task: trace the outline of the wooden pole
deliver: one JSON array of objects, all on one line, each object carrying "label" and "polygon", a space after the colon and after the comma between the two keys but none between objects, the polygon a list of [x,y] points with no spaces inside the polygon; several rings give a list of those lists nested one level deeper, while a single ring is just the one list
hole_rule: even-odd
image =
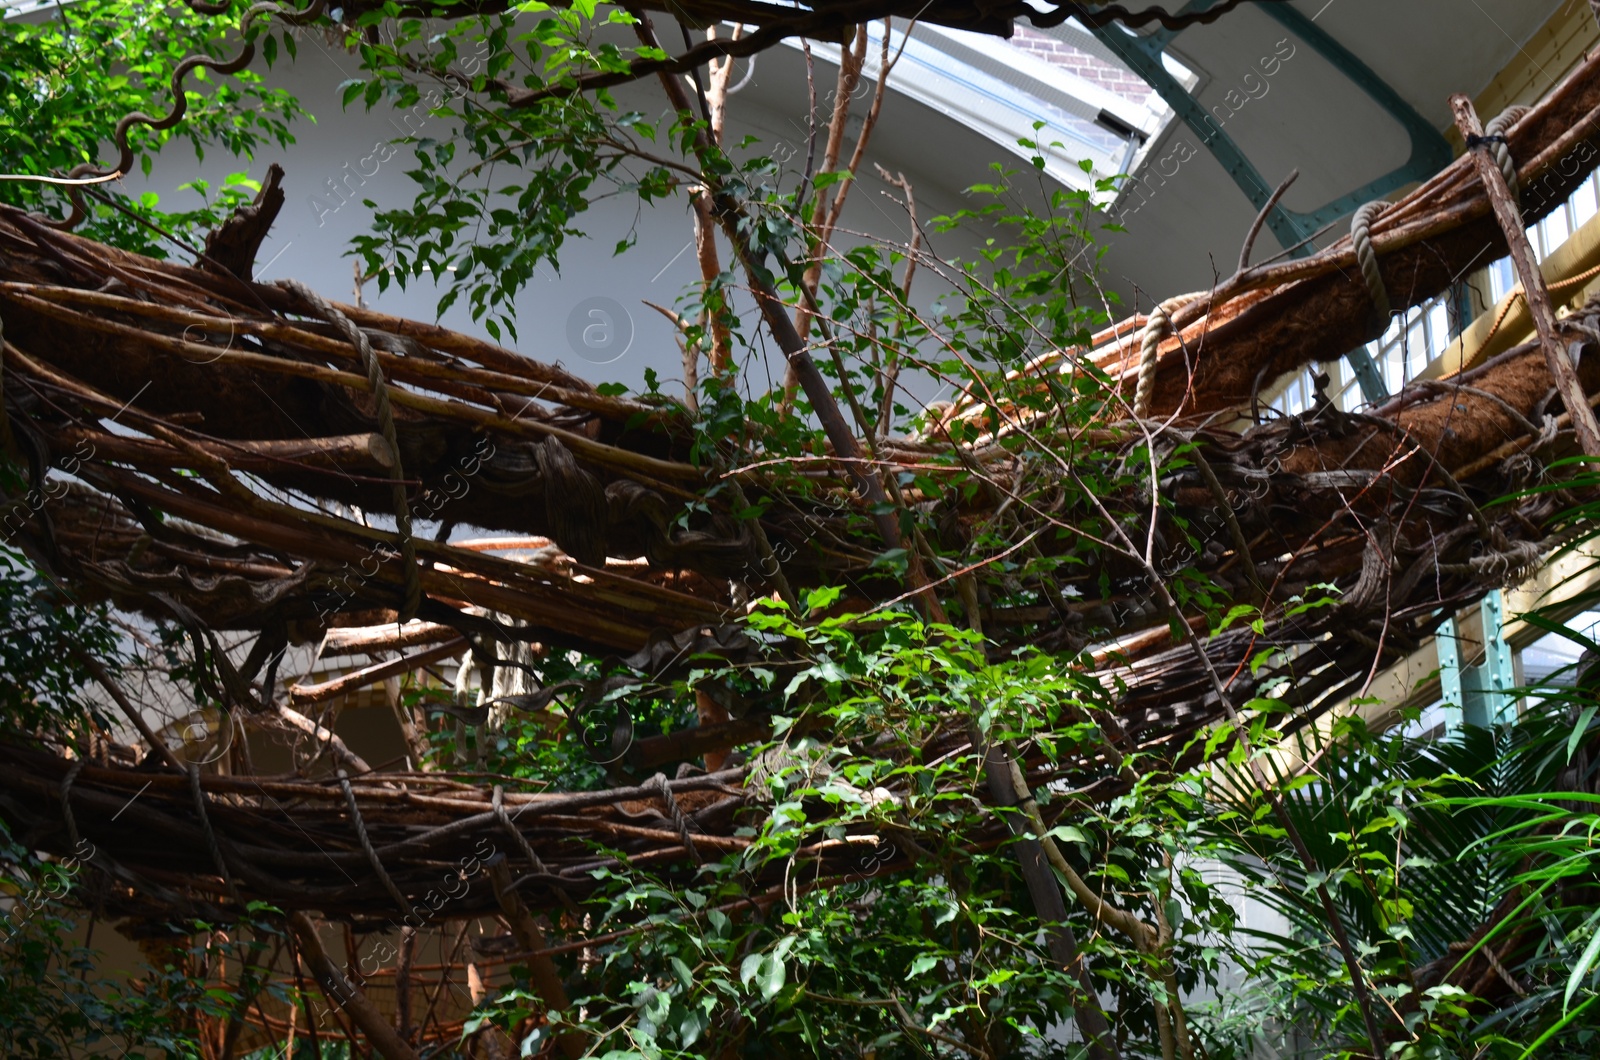
[{"label": "wooden pole", "polygon": [[[1072,1000],[1075,1022],[1084,1038],[1091,1060],[1120,1060],[1120,1053],[1105,1013],[1102,1009],[1070,923],[1062,890],[1047,861],[1040,841],[1024,826],[1019,826],[1013,815],[1007,815],[1007,824],[1017,836],[1013,848],[1036,912],[1045,929],[1045,942],[1052,959],[1077,980],[1083,995]],[[1012,807],[1018,799],[1011,777],[1012,761],[1006,749],[997,743],[987,742],[973,723],[969,729],[975,746],[983,746],[985,775],[992,800],[996,806]]]},{"label": "wooden pole", "polygon": [[[1458,93],[1449,99],[1457,126],[1467,144],[1507,242],[1551,374],[1572,421],[1580,447],[1587,456],[1600,458],[1600,426],[1589,403],[1566,343],[1562,341],[1548,291],[1526,234],[1524,219],[1501,170],[1481,140],[1483,131],[1471,100]],[[1573,353],[1581,349],[1581,343],[1573,343]]]},{"label": "wooden pole", "polygon": [[[570,1007],[570,1002],[558,969],[550,955],[544,952],[549,944],[542,929],[529,912],[514,889],[509,868],[504,860],[499,860],[487,868],[497,901],[517,943],[528,955],[529,977],[535,991],[551,1010],[564,1010]],[[587,1052],[584,1036],[576,1031],[566,1031],[556,1037],[558,1049],[570,1060],[576,1060]]]},{"label": "wooden pole", "polygon": [[304,912],[293,912],[288,917],[289,927],[295,936],[307,965],[331,1000],[343,1008],[366,1035],[369,1043],[387,1060],[418,1060],[417,1055],[366,997],[344,974],[326,953],[313,923]]}]

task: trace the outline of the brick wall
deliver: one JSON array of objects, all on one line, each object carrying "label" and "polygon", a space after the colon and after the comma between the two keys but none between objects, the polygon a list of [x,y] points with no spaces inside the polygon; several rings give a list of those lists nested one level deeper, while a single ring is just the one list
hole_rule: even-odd
[{"label": "brick wall", "polygon": [[1144,81],[1131,71],[1117,64],[1111,63],[1036,30],[1017,25],[1013,36],[1009,42],[1012,46],[1054,65],[1059,66],[1121,98],[1142,105],[1154,92]]}]

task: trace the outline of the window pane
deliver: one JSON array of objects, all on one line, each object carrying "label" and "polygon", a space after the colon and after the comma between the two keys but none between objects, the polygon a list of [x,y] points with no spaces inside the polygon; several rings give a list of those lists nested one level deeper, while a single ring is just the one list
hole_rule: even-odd
[{"label": "window pane", "polygon": [[1513,265],[1508,257],[1499,260],[1490,266],[1489,272],[1491,281],[1491,301],[1497,303],[1508,294],[1516,282]]},{"label": "window pane", "polygon": [[1597,186],[1595,176],[1591,175],[1579,189],[1572,199],[1576,223],[1581,226],[1597,213]]},{"label": "window pane", "polygon": [[[1576,665],[1583,650],[1578,645],[1559,635],[1551,632],[1523,649],[1521,653],[1525,683],[1531,686],[1540,685],[1571,686],[1576,678]],[[1593,637],[1596,625],[1600,622],[1600,612],[1588,611],[1574,617],[1565,624],[1572,630]]]},{"label": "window pane", "polygon": [[1429,322],[1430,338],[1429,361],[1439,356],[1448,345],[1451,339],[1447,301],[1448,293],[1435,302],[1429,310]]},{"label": "window pane", "polygon": [[1408,329],[1405,353],[1405,378],[1409,380],[1415,377],[1421,366],[1425,364],[1428,356],[1428,346],[1422,313],[1418,311],[1414,316],[1414,321]]},{"label": "window pane", "polygon": [[1546,252],[1556,249],[1565,242],[1570,233],[1565,208],[1553,211],[1541,224],[1544,229]]}]

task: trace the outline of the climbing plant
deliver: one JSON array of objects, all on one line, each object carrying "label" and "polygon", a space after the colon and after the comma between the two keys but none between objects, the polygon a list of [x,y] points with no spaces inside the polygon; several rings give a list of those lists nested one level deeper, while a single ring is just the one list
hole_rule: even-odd
[{"label": "climbing plant", "polygon": [[[1561,1034],[1589,1033],[1595,927],[1583,890],[1588,836],[1552,829],[1560,779],[1594,714],[1563,744],[1550,720],[1426,748],[1350,724],[1312,735],[1322,699],[1356,678],[1295,668],[1300,642],[1272,634],[1342,603],[1326,581],[1267,587],[1202,440],[1130,414],[1120,380],[1086,355],[1118,304],[1098,273],[1115,175],[1062,191],[1043,177],[1060,146],[1042,125],[957,214],[921,219],[909,180],[885,174],[915,235],[891,241],[841,228],[905,28],[851,28],[829,102],[809,109],[807,156],[725,136],[732,61],[658,78],[665,114],[625,110],[593,77],[667,59],[655,23],[641,12],[586,4],[442,5],[427,12],[393,3],[297,11],[360,61],[342,103],[399,108],[418,120],[392,149],[410,153],[413,201],[383,204],[350,249],[379,288],[445,275],[439,312],[462,300],[495,339],[517,340],[516,295],[584,229],[586,211],[603,197],[687,203],[700,279],[662,314],[683,358],[683,379],[584,391],[583,402],[632,401],[622,435],[657,422],[717,484],[651,510],[669,543],[746,533],[761,570],[724,570],[744,659],[685,647],[670,674],[591,651],[552,649],[524,664],[536,689],[473,702],[469,682],[412,681],[397,704],[423,720],[417,770],[592,792],[634,779],[631,745],[762,714],[771,728],[730,750],[748,794],[727,834],[694,837],[663,778],[655,788],[694,865],[686,879],[596,838],[596,891],[560,923],[591,942],[527,949],[517,986],[483,1001],[461,1048],[553,1052],[575,1031],[597,1056],[859,1055],[1240,1056],[1280,1026],[1315,1028],[1324,1056],[1526,1055]],[[0,38],[5,169],[57,176],[99,156],[107,111],[166,113],[166,77],[183,54],[233,54],[213,15],[88,3]],[[248,906],[255,923],[220,943],[217,924],[179,923],[172,935],[230,947],[236,980],[215,986],[183,943],[143,990],[63,993],[105,1015],[103,1031],[38,993],[17,994],[17,1026],[48,1025],[40,1050],[111,1033],[179,1054],[232,1051],[250,1003],[263,994],[310,1012],[308,988],[266,984],[261,952],[285,937],[277,910]],[[78,701],[94,674],[73,652],[109,665],[144,633],[61,594],[10,552],[2,606],[29,638],[3,677],[7,709],[87,762],[112,725]],[[143,165],[172,137],[242,155],[287,138],[300,104],[247,71],[185,85],[190,114],[167,131],[134,124],[130,144]],[[1119,715],[1131,632],[1189,650],[1222,718],[1143,744]],[[202,210],[163,215],[160,201],[85,190],[89,234],[117,247],[168,255],[255,189],[236,176]],[[277,691],[264,647],[242,679],[227,650],[184,610],[172,609],[184,630],[158,637],[156,654],[211,708]],[[53,903],[9,959],[36,982],[85,963]],[[1242,931],[1223,867],[1282,912],[1289,927],[1272,939]],[[1252,699],[1232,702],[1243,682],[1217,673],[1200,635],[1247,640]],[[22,432],[5,486],[13,504],[42,483],[47,454]],[[60,185],[6,181],[7,202],[62,218],[71,208]],[[17,892],[68,873],[19,844],[7,854]],[[1195,562],[1222,524],[1242,572],[1228,585]],[[266,62],[293,57],[295,33],[259,20],[248,27]],[[457,664],[491,690],[500,649],[480,636]],[[223,892],[236,888],[195,773],[195,802]],[[799,543],[767,540],[760,517],[788,505]],[[876,471],[892,435],[917,432],[891,476]],[[978,231],[968,261],[943,255],[939,236]],[[316,1018],[332,1029],[358,990],[319,968],[345,995]],[[517,630],[481,608],[474,628],[514,641]],[[944,405],[913,399],[912,378],[950,388]],[[855,498],[812,473],[824,463],[854,477]],[[362,823],[363,863],[397,896]],[[1457,972],[1493,944],[1485,975],[1462,987]],[[850,871],[822,875],[818,851],[849,852]],[[684,753],[650,765],[710,770],[709,757]],[[766,344],[781,352],[785,378],[764,383]],[[172,528],[146,504],[136,512],[152,538]],[[1023,614],[1007,643],[984,623]],[[198,1046],[200,1023],[223,1028],[220,1047]],[[1488,988],[1508,980],[1520,1001],[1503,1004]],[[930,300],[914,284],[920,273],[946,290]],[[440,516],[426,530],[448,540],[456,524]],[[537,938],[501,892],[506,919]],[[1496,921],[1508,896],[1532,904]],[[804,547],[808,584],[789,580]]]}]

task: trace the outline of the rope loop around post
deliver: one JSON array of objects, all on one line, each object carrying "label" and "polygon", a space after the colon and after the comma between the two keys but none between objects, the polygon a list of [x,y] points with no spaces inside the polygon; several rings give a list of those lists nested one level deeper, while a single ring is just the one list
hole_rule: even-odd
[{"label": "rope loop around post", "polygon": [[1380,334],[1387,325],[1392,309],[1371,236],[1371,225],[1390,204],[1379,199],[1361,206],[1352,217],[1351,230],[1351,239],[1361,273],[1373,303],[1374,311],[1374,323]]},{"label": "rope loop around post", "polygon": [[1483,143],[1492,148],[1497,165],[1503,174],[1514,201],[1520,200],[1520,187],[1516,165],[1505,139],[1505,133],[1528,113],[1531,108],[1524,106],[1512,106],[1504,110],[1487,124],[1484,131]]},{"label": "rope loop around post", "polygon": [[337,774],[360,845],[370,865],[388,893],[405,915],[412,912],[411,905],[389,875],[371,842],[347,773],[342,767]]},{"label": "rope loop around post", "polygon": [[421,604],[422,590],[405,476],[387,384],[379,360],[366,335],[349,317],[304,284],[294,279],[278,280],[279,286],[293,293],[313,309],[316,314],[332,325],[357,349],[367,374],[369,387],[373,395],[381,434],[394,457],[391,469],[393,506],[404,574],[404,594],[397,621],[403,623],[416,616]]}]

